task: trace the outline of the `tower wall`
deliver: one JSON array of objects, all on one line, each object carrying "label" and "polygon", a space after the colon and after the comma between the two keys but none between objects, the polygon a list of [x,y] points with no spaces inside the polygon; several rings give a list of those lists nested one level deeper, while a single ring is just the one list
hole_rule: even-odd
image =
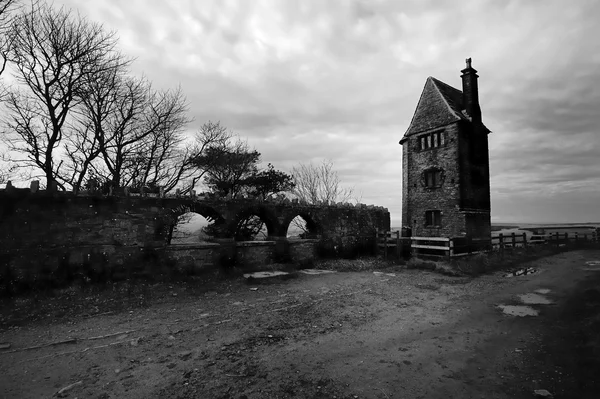
[{"label": "tower wall", "polygon": [[[460,184],[461,173],[460,168],[460,149],[459,144],[460,128],[458,122],[445,127],[416,134],[408,138],[403,144],[403,226],[411,226],[413,236],[442,237],[458,236],[465,232],[465,217],[460,208],[461,201]],[[419,150],[419,141],[422,136],[439,131],[443,131],[445,145],[436,148],[424,150]],[[442,181],[439,187],[432,188],[426,187],[424,179],[424,172],[433,168],[439,168],[442,172]],[[426,226],[426,211],[439,210],[441,214],[441,225],[437,227]]]},{"label": "tower wall", "polygon": [[[433,78],[428,78],[409,128],[400,142],[403,146],[403,226],[411,226],[413,236],[436,237],[451,237],[490,238],[491,232],[490,209],[491,211],[488,136],[489,130],[482,124],[478,93],[477,71],[471,67],[471,59],[466,59],[466,67],[462,72],[462,92]],[[423,137],[438,139],[423,142]],[[443,131],[443,145],[439,135]]]}]

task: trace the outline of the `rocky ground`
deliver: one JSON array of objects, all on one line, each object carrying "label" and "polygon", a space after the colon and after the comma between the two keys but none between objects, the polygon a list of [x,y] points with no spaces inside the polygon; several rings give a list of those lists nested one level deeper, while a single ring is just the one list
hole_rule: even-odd
[{"label": "rocky ground", "polygon": [[[600,346],[600,251],[570,251],[529,263],[536,273],[508,278],[501,272],[477,278],[455,277],[389,266],[376,274],[371,270],[314,275],[301,274],[267,283],[247,282],[239,276],[215,280],[165,284],[122,284],[73,289],[3,301],[0,310],[0,398],[17,398],[289,398],[531,398],[548,390],[556,398],[599,398]],[[501,312],[500,305],[513,310],[525,305],[535,316],[515,316]]]}]

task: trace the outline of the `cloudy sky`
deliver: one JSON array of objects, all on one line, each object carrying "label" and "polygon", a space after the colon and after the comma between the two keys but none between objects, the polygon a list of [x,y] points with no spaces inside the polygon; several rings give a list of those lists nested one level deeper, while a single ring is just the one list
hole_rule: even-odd
[{"label": "cloudy sky", "polygon": [[65,5],[119,33],[121,50],[136,58],[134,73],[147,75],[159,88],[181,85],[186,94],[194,121],[191,132],[207,120],[218,121],[243,137],[277,168],[288,171],[297,163],[332,159],[344,183],[362,193],[362,203],[382,205],[390,209],[393,225],[401,225],[401,147],[398,142],[406,130],[428,75],[461,89],[460,72],[469,56],[480,75],[480,100],[485,124],[494,132],[490,136],[492,187],[492,217],[494,222],[600,222],[600,88],[600,2],[596,0],[487,0],[467,1],[417,0],[406,1],[284,0],[169,0],[55,0],[55,5]]}]

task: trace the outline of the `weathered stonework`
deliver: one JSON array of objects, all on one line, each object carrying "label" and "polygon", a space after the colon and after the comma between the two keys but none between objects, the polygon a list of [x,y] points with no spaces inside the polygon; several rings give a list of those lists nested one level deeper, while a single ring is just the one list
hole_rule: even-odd
[{"label": "weathered stonework", "polygon": [[[278,261],[292,261],[314,257],[316,240],[303,240],[303,244],[289,243],[286,237],[290,222],[299,215],[305,219],[313,237],[339,243],[365,236],[374,236],[376,230],[390,230],[390,215],[386,208],[377,207],[337,205],[325,206],[311,206],[289,201],[259,202],[250,200],[226,201],[219,199],[93,196],[14,189],[0,191],[0,276],[6,280],[34,283],[41,279],[56,280],[72,278],[74,274],[91,274],[102,278],[121,279],[134,275],[168,275],[175,272],[196,274],[225,263],[255,268]],[[170,246],[168,242],[169,232],[179,216],[188,212],[196,212],[217,222],[221,228],[221,234],[213,245]],[[249,215],[258,215],[268,227],[268,242],[235,242],[233,238],[239,220]]]},{"label": "weathered stonework", "polygon": [[[409,128],[400,142],[403,147],[403,190],[402,223],[411,230],[412,236],[433,237],[464,237],[489,239],[491,234],[488,135],[489,131],[481,121],[481,113],[478,100],[476,71],[471,68],[469,58],[467,67],[463,72],[463,93],[431,77],[427,81]],[[434,187],[428,186],[424,176],[425,171],[439,171],[440,182]],[[432,223],[427,217],[427,212],[439,212],[440,223]]]}]

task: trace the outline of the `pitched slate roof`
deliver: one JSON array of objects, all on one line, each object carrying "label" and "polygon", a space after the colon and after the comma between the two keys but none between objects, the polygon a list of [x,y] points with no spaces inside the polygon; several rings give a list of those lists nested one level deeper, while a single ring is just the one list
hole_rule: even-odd
[{"label": "pitched slate roof", "polygon": [[471,121],[462,111],[466,108],[462,104],[463,98],[463,92],[451,86],[432,77],[428,77],[424,88],[417,105],[414,115],[401,143],[407,137],[414,134],[450,124],[451,123],[462,120]]}]

